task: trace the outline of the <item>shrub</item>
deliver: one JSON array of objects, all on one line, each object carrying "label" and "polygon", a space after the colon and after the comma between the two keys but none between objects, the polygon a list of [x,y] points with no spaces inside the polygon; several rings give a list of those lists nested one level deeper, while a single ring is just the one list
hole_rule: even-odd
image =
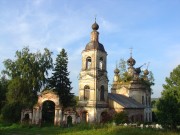
[{"label": "shrub", "polygon": [[2,120],[5,121],[14,123],[15,122],[19,122],[20,120],[22,107],[21,106],[19,103],[14,103],[10,104],[6,104],[2,109]]},{"label": "shrub", "polygon": [[126,113],[127,112],[121,111],[123,112],[116,113],[114,117],[114,122],[118,125],[119,124],[128,122],[128,117]]}]

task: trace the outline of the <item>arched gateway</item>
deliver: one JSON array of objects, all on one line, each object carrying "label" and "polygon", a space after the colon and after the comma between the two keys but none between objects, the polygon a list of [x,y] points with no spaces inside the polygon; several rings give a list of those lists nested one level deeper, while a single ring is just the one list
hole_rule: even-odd
[{"label": "arched gateway", "polygon": [[54,92],[50,90],[47,90],[43,92],[38,96],[38,101],[36,105],[33,108],[33,113],[32,124],[41,124],[42,120],[42,111],[43,103],[46,101],[50,101],[54,102],[55,106],[54,122],[54,125],[60,125],[62,118],[62,110],[60,106],[59,100],[59,96]]}]

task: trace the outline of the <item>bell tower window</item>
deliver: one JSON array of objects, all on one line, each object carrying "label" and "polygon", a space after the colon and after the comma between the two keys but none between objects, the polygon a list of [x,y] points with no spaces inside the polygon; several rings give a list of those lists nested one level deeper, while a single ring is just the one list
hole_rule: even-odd
[{"label": "bell tower window", "polygon": [[84,88],[84,100],[89,100],[90,96],[90,87],[86,85]]},{"label": "bell tower window", "polygon": [[86,60],[86,69],[90,69],[91,67],[91,57],[87,57]]},{"label": "bell tower window", "polygon": [[100,101],[104,101],[104,86],[102,84],[100,91]]},{"label": "bell tower window", "polygon": [[103,60],[102,56],[99,60],[99,67],[102,71],[103,67]]}]

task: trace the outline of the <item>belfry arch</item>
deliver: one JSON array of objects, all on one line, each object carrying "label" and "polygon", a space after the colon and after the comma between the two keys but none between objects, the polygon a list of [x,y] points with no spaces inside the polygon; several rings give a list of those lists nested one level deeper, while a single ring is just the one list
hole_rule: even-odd
[{"label": "belfry arch", "polygon": [[42,111],[43,103],[46,101],[52,101],[55,105],[54,123],[54,125],[60,125],[62,118],[62,111],[59,100],[59,96],[54,92],[51,90],[45,90],[47,91],[43,91],[38,97],[38,101],[37,103],[33,108],[33,115],[32,122],[33,124],[37,124],[41,125],[42,119]]}]

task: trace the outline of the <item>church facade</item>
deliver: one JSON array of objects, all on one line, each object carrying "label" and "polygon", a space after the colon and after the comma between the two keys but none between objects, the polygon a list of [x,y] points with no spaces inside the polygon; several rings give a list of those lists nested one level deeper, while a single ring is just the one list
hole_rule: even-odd
[{"label": "church facade", "polygon": [[103,45],[99,41],[99,31],[98,33],[99,25],[95,22],[92,26],[91,38],[89,43],[85,47],[85,48],[82,52],[82,63],[81,70],[79,76],[79,98],[78,105],[75,109],[73,108],[67,108],[63,110],[59,102],[59,96],[51,90],[42,92],[38,97],[38,103],[34,106],[33,111],[31,109],[23,110],[21,114],[21,121],[26,118],[27,114],[29,117],[29,123],[36,124],[42,124],[42,113],[43,103],[46,101],[50,101],[54,102],[55,106],[54,115],[54,125],[59,125],[68,124],[68,120],[70,120],[72,124],[81,123],[79,122],[98,123],[103,122],[109,116],[113,117],[113,115],[122,111],[126,113],[128,117],[129,122],[152,122],[151,99],[151,89],[149,84],[149,80],[148,76],[149,72],[147,69],[142,72],[140,67],[136,68],[134,66],[136,62],[131,55],[127,61],[128,69],[126,73],[124,78],[120,75],[121,71],[117,67],[114,71],[114,77],[110,93],[108,93],[108,84],[109,82],[107,74],[107,53]]},{"label": "church facade", "polygon": [[134,68],[136,61],[131,57],[127,61],[128,67],[129,65],[127,75],[131,79],[125,82],[120,80],[119,69],[116,68],[114,72],[114,79],[112,85],[111,91],[112,92],[108,93],[108,88],[107,65],[107,53],[103,45],[99,41],[99,34],[98,30],[100,26],[95,22],[92,26],[91,38],[90,42],[86,45],[84,50],[82,52],[82,67],[80,72],[79,83],[79,101],[77,111],[82,121],[91,122],[101,122],[105,113],[109,113],[112,115],[119,112],[124,111],[128,114],[128,120],[131,122],[135,122],[139,121],[144,122],[152,122],[151,101],[151,90],[149,85],[147,86],[145,82],[146,80],[148,83],[148,76],[149,72],[147,69],[142,73],[141,68]]}]

